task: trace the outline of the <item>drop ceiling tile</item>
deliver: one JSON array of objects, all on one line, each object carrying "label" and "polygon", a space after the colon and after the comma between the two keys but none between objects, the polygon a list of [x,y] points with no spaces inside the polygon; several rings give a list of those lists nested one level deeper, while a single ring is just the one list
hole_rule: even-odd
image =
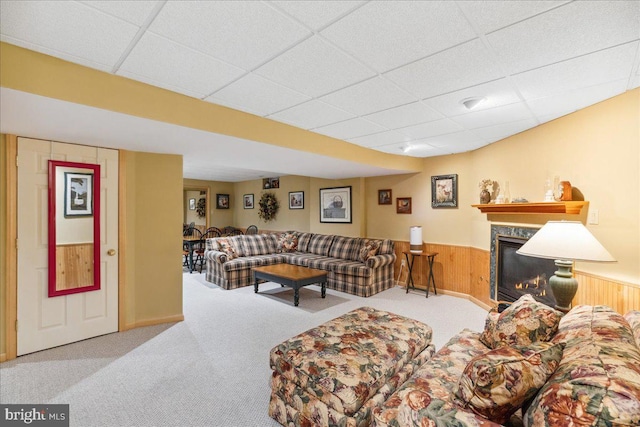
[{"label": "drop ceiling tile", "polygon": [[640,32],[640,1],[580,1],[567,4],[550,11],[488,35],[488,40],[505,66],[507,72],[511,74],[529,70],[638,39]]},{"label": "drop ceiling tile", "polygon": [[389,109],[367,115],[365,118],[373,122],[390,129],[395,129],[436,120],[443,118],[442,114],[439,113],[423,103],[419,102],[412,103]]},{"label": "drop ceiling tile", "polygon": [[484,33],[488,33],[518,22],[554,8],[566,3],[568,1],[555,1],[543,0],[541,1],[463,1],[457,2],[468,18],[474,22],[479,30]]},{"label": "drop ceiling tile", "polygon": [[260,115],[265,116],[304,102],[310,99],[309,97],[279,85],[254,74],[249,74],[244,76],[218,91],[213,94],[208,100],[215,102],[221,101],[230,102],[260,112]]},{"label": "drop ceiling tile", "polygon": [[401,155],[406,156],[420,158],[431,157],[446,154],[443,150],[439,148],[433,147],[427,144],[422,144],[414,146],[409,150],[405,152],[405,144],[394,144],[389,146],[378,147],[374,148],[375,150],[391,154]]},{"label": "drop ceiling tile", "polygon": [[473,133],[486,141],[494,142],[534,127],[538,125],[538,121],[532,118],[522,120],[474,129]]},{"label": "drop ceiling tile", "polygon": [[513,78],[525,99],[539,98],[553,95],[629,77],[634,62],[638,41],[588,55],[583,56],[513,76]]},{"label": "drop ceiling tile", "polygon": [[321,98],[322,101],[357,115],[364,115],[416,101],[417,99],[411,96],[386,79],[378,76],[332,93]]},{"label": "drop ceiling tile", "polygon": [[166,85],[176,86],[199,94],[199,97],[204,97],[242,75],[245,72],[241,69],[225,63],[151,33],[147,32],[140,40],[120,68],[121,71],[143,76]]},{"label": "drop ceiling tile", "polygon": [[[399,2],[383,1],[368,3],[334,24],[321,31],[322,35],[375,69],[379,72],[384,72],[477,37],[454,2]],[[441,25],[444,21],[448,25]]]},{"label": "drop ceiling tile", "polygon": [[372,72],[349,56],[343,53],[326,42],[316,35],[315,37],[308,39],[259,68],[254,72],[271,80],[310,96],[317,97],[345,87],[373,76]]},{"label": "drop ceiling tile", "polygon": [[215,100],[210,97],[206,97],[203,101],[222,106],[227,107],[232,109],[262,117],[263,116],[261,112],[257,110],[253,110],[245,105],[240,105],[229,101],[219,100]]},{"label": "drop ceiling tile", "polygon": [[314,30],[318,30],[366,2],[362,1],[309,1],[305,1],[271,1],[275,6],[282,9],[306,25]]},{"label": "drop ceiling tile", "polygon": [[348,139],[348,141],[357,145],[368,147],[375,147],[392,144],[400,143],[408,141],[410,138],[396,131],[391,130],[387,131],[365,136]]},{"label": "drop ceiling tile", "polygon": [[184,88],[172,85],[172,84],[155,80],[147,76],[140,75],[126,71],[120,70],[117,75],[144,83],[174,92],[178,93],[195,98],[201,99],[205,95],[201,93],[194,92]]},{"label": "drop ceiling tile", "polygon": [[273,120],[285,122],[304,129],[308,129],[317,128],[338,122],[344,121],[348,119],[354,118],[354,115],[317,100],[312,100],[269,116]]},{"label": "drop ceiling tile", "polygon": [[503,77],[481,40],[474,40],[392,71],[383,75],[410,93],[420,98],[428,98],[488,82]]},{"label": "drop ceiling tile", "polygon": [[452,120],[467,129],[475,129],[495,125],[529,119],[533,119],[533,116],[525,104],[521,102],[485,110],[477,111],[458,116],[452,117]]},{"label": "drop ceiling tile", "polygon": [[109,69],[113,67],[138,31],[138,27],[129,23],[79,3],[73,2],[23,1],[1,1],[0,6],[0,29],[3,39],[43,53],[52,54],[57,57],[73,58],[71,62],[97,63]]},{"label": "drop ceiling tile", "polygon": [[231,1],[172,1],[166,3],[150,27],[153,32],[229,63],[248,70],[252,69],[270,58],[311,35],[310,31],[263,2]]},{"label": "drop ceiling tile", "polygon": [[620,94],[625,91],[627,83],[626,79],[619,80],[599,85],[587,87],[557,95],[547,97],[528,100],[527,103],[535,115],[539,118],[552,115],[556,118],[571,113],[588,106]]},{"label": "drop ceiling tile", "polygon": [[454,149],[456,147],[462,144],[479,144],[478,146],[486,145],[487,144],[486,140],[469,131],[463,130],[463,131],[436,136],[422,139],[411,143],[411,146],[419,146],[422,144],[427,144],[433,147],[438,148]]},{"label": "drop ceiling tile", "polygon": [[502,79],[487,83],[421,101],[446,116],[455,116],[469,113],[470,112],[462,103],[463,100],[474,97],[487,98],[473,110],[478,111],[514,103],[520,101],[519,96],[507,79]]},{"label": "drop ceiling tile", "polygon": [[381,132],[387,130],[380,126],[361,118],[356,118],[325,126],[313,129],[314,132],[336,138],[345,140]]},{"label": "drop ceiling tile", "polygon": [[94,1],[81,1],[81,3],[94,8],[118,18],[134,24],[138,26],[142,26],[154,9],[161,2],[157,1],[146,1],[142,0],[132,1],[112,1],[96,0]]},{"label": "drop ceiling tile", "polygon": [[420,139],[460,131],[463,129],[460,125],[447,118],[443,119],[411,126],[399,129],[397,130],[412,139]]}]

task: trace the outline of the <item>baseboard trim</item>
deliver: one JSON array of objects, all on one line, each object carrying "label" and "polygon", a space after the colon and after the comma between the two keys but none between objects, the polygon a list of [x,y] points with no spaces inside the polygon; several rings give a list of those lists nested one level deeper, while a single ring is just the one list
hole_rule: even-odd
[{"label": "baseboard trim", "polygon": [[438,290],[438,292],[442,294],[456,297],[466,299],[472,302],[482,308],[488,311],[493,307],[487,304],[480,300],[470,295],[463,293],[453,291],[445,290]]},{"label": "baseboard trim", "polygon": [[169,316],[162,318],[144,320],[128,324],[126,324],[122,330],[124,331],[141,327],[152,326],[160,324],[169,323],[174,323],[184,321],[184,314]]}]

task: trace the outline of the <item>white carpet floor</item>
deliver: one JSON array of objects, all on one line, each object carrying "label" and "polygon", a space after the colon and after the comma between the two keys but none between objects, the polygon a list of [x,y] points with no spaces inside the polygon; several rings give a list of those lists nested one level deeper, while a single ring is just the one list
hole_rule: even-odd
[{"label": "white carpet floor", "polygon": [[186,274],[184,278],[184,322],[140,328],[122,333],[116,333],[24,356],[0,365],[0,402],[29,404],[70,403],[70,426],[168,426],[273,427],[280,425],[267,416],[270,371],[268,357],[271,348],[286,339],[358,307],[369,306],[414,318],[430,325],[434,332],[433,341],[438,349],[453,335],[464,328],[482,330],[487,311],[464,299],[431,293],[428,299],[419,290],[406,294],[404,288],[395,287],[367,299],[329,290],[325,299],[321,299],[319,286],[310,286],[300,290],[300,306],[293,306],[293,290],[271,283],[260,284],[260,293],[255,294],[252,287],[226,291],[204,281],[204,274]]}]

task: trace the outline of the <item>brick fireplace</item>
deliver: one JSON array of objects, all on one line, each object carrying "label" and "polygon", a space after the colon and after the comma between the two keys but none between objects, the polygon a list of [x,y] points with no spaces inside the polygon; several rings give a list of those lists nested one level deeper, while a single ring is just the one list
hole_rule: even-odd
[{"label": "brick fireplace", "polygon": [[549,287],[548,280],[554,274],[556,267],[553,260],[523,256],[515,252],[539,229],[535,228],[497,225],[491,225],[491,295],[495,300],[504,301],[515,301],[522,295],[526,293],[531,294],[536,300],[553,307],[555,303],[555,299]]}]

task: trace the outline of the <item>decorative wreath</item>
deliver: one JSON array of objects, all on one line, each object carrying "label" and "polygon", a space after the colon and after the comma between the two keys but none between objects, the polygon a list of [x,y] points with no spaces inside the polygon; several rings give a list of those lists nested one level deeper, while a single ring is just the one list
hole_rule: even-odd
[{"label": "decorative wreath", "polygon": [[197,203],[196,209],[198,217],[205,217],[206,213],[206,202],[205,198],[200,198]]},{"label": "decorative wreath", "polygon": [[261,219],[267,222],[274,220],[279,208],[279,203],[274,193],[272,192],[266,192],[262,194],[259,202],[259,206],[260,206],[258,214]]}]

